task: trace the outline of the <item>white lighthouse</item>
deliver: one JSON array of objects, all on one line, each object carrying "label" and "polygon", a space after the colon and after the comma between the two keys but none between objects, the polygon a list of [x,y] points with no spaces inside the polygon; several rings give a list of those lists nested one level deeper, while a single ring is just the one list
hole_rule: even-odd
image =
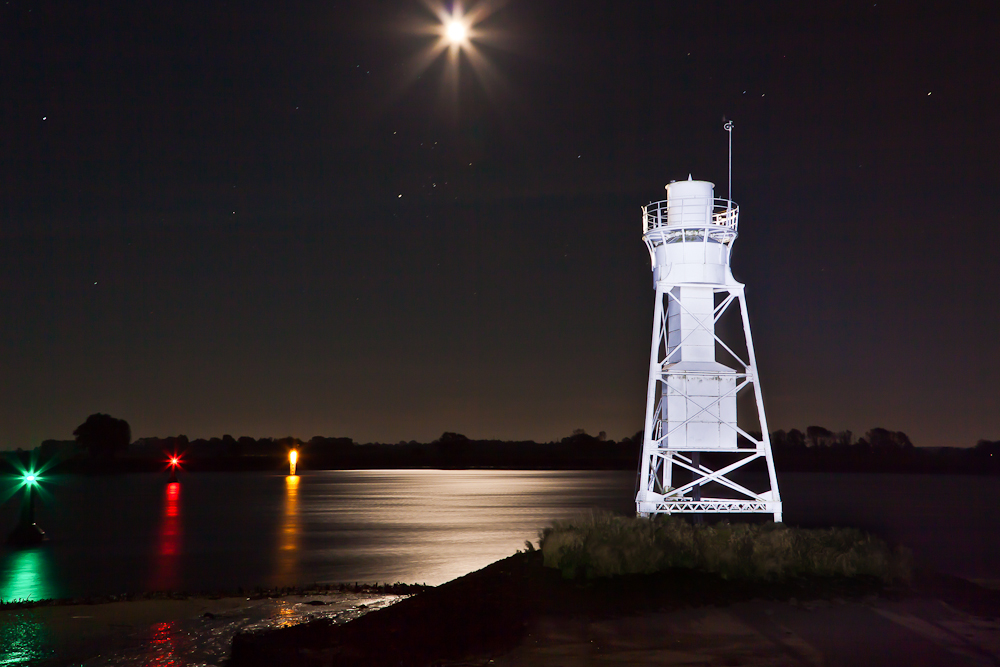
[{"label": "white lighthouse", "polygon": [[[782,512],[744,294],[744,285],[734,280],[730,266],[732,248],[738,235],[739,208],[731,200],[714,198],[714,184],[690,179],[666,185],[667,199],[643,206],[643,238],[651,257],[655,297],[645,421],[636,505],[639,516],[655,514],[768,513],[781,522]],[[721,317],[738,302],[744,341],[724,341],[714,330]],[[753,391],[760,436],[751,424],[746,431],[737,423],[737,395]],[[767,489],[759,474],[755,483],[732,481],[731,474],[761,458],[766,463]],[[716,359],[717,348],[734,367],[724,365]],[[708,464],[702,464],[702,453],[710,453]]]}]

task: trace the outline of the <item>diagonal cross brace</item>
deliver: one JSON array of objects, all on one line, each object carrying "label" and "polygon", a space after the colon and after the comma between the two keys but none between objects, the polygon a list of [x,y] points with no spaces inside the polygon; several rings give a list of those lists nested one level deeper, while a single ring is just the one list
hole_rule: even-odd
[{"label": "diagonal cross brace", "polygon": [[[711,481],[715,481],[725,484],[718,479],[764,455],[759,452],[755,452],[744,458],[701,478],[691,482],[670,492],[670,496],[681,495],[695,486],[704,484]],[[702,472],[690,467],[681,461],[676,463],[697,473]],[[750,493],[755,498],[757,494]]]},{"label": "diagonal cross brace", "polygon": [[[668,290],[662,293],[677,303],[681,310],[689,315],[698,322],[698,327],[712,334],[715,341],[719,344],[745,368],[750,369],[749,365],[724,342],[714,331],[714,325],[738,296],[735,292],[731,291],[729,295],[713,312],[713,325],[711,329],[698,317],[683,305],[681,301]],[[691,335],[693,331],[686,336],[672,349],[667,351],[661,363],[662,364],[668,363],[670,358],[681,349],[684,343]],[[667,340],[667,317],[661,320],[660,333],[661,340]]]},{"label": "diagonal cross brace", "polygon": [[[704,474],[714,472],[705,466],[700,466],[696,469],[687,463],[694,463],[686,457],[677,454],[676,458],[681,459],[674,464],[703,476],[700,478],[692,481],[692,485],[700,485],[704,484]],[[713,480],[719,483],[747,496],[755,499],[764,500],[760,495],[723,476]],[[754,460],[759,454],[752,457],[742,459],[738,462],[741,466]],[[679,492],[672,491],[665,496],[672,496]]]},{"label": "diagonal cross brace", "polygon": [[[735,386],[734,389],[719,397],[714,399],[711,403],[703,407],[693,415],[690,416],[675,426],[663,437],[667,437],[681,427],[691,422],[697,417],[712,407],[720,403],[724,399],[735,395],[743,388],[752,382],[746,377],[742,382]],[[678,393],[689,401],[693,400],[690,396],[682,391]]]}]

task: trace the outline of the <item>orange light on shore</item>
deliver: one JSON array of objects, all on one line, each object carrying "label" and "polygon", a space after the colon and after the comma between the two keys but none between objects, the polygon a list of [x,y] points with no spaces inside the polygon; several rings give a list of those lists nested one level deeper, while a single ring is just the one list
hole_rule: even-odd
[{"label": "orange light on shore", "polygon": [[297,450],[293,449],[289,452],[289,476],[296,476],[296,467],[298,458],[298,454]]}]

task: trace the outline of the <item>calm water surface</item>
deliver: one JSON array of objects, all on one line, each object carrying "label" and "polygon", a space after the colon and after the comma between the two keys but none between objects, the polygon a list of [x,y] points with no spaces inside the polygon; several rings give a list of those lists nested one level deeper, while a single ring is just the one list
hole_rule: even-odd
[{"label": "calm water surface", "polygon": [[[182,476],[180,485],[168,485],[162,476],[146,474],[52,479],[38,505],[37,521],[52,539],[39,549],[0,551],[0,599],[73,597],[153,590],[215,591],[315,583],[372,582],[443,583],[511,554],[551,521],[594,506],[624,513],[633,511],[634,474],[630,472],[470,471],[403,470],[399,471],[307,471],[297,478],[259,473],[202,473]],[[1000,579],[1000,478],[954,476],[785,474],[780,477],[786,521],[794,525],[856,525],[912,547],[918,558],[943,571],[973,578]],[[0,506],[0,531],[7,533],[17,521],[17,497]]]},{"label": "calm water surface", "polygon": [[[634,472],[414,471],[308,471],[297,478],[257,473],[206,473],[185,475],[179,485],[167,485],[164,476],[140,475],[51,479],[38,503],[37,520],[52,539],[40,548],[0,551],[0,598],[7,600],[102,595],[153,590],[207,591],[317,583],[374,582],[442,583],[512,554],[552,520],[595,507],[626,513],[633,512]],[[974,579],[1000,581],[1000,479],[993,477],[907,475],[779,474],[786,523],[805,526],[854,525],[909,546],[921,562],[939,570]],[[284,601],[271,606],[253,606],[225,618],[131,629],[120,650],[85,662],[89,665],[207,665],[224,656],[230,634],[252,623],[283,624],[294,605]],[[58,654],[66,648],[38,609],[0,615],[0,666],[33,664],[62,665]],[[17,496],[0,507],[0,529],[5,535],[16,524]],[[165,664],[158,658],[167,645],[174,652]]]},{"label": "calm water surface", "polygon": [[[86,596],[149,590],[209,591],[245,587],[348,582],[397,582],[439,584],[512,554],[552,520],[592,506],[629,512],[633,473],[405,470],[401,471],[308,471],[296,478],[255,473],[205,473],[182,476],[180,484],[168,485],[164,477],[149,474],[52,480],[39,503],[36,520],[52,539],[41,548],[0,553],[0,599]],[[17,503],[15,498],[0,509],[0,530],[9,531],[16,522]]]}]

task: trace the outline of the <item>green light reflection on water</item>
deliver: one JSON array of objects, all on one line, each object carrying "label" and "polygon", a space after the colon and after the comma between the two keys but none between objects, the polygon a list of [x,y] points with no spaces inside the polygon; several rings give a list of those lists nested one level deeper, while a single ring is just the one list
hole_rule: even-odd
[{"label": "green light reflection on water", "polygon": [[[8,551],[0,556],[0,599],[6,602],[17,600],[40,600],[54,597],[55,593],[50,574],[51,570],[48,550],[43,547]],[[0,667],[33,664],[54,654],[47,628],[38,619],[34,609],[17,609],[6,611],[0,610]]]},{"label": "green light reflection on water", "polygon": [[45,547],[12,550],[0,557],[0,597],[3,601],[22,600],[41,600],[55,597],[55,591],[51,579],[51,571],[50,554]]},{"label": "green light reflection on water", "polygon": [[12,611],[0,611],[0,667],[9,667],[36,664],[40,661],[54,656],[55,652],[47,629],[37,618],[35,611],[29,608]]}]

